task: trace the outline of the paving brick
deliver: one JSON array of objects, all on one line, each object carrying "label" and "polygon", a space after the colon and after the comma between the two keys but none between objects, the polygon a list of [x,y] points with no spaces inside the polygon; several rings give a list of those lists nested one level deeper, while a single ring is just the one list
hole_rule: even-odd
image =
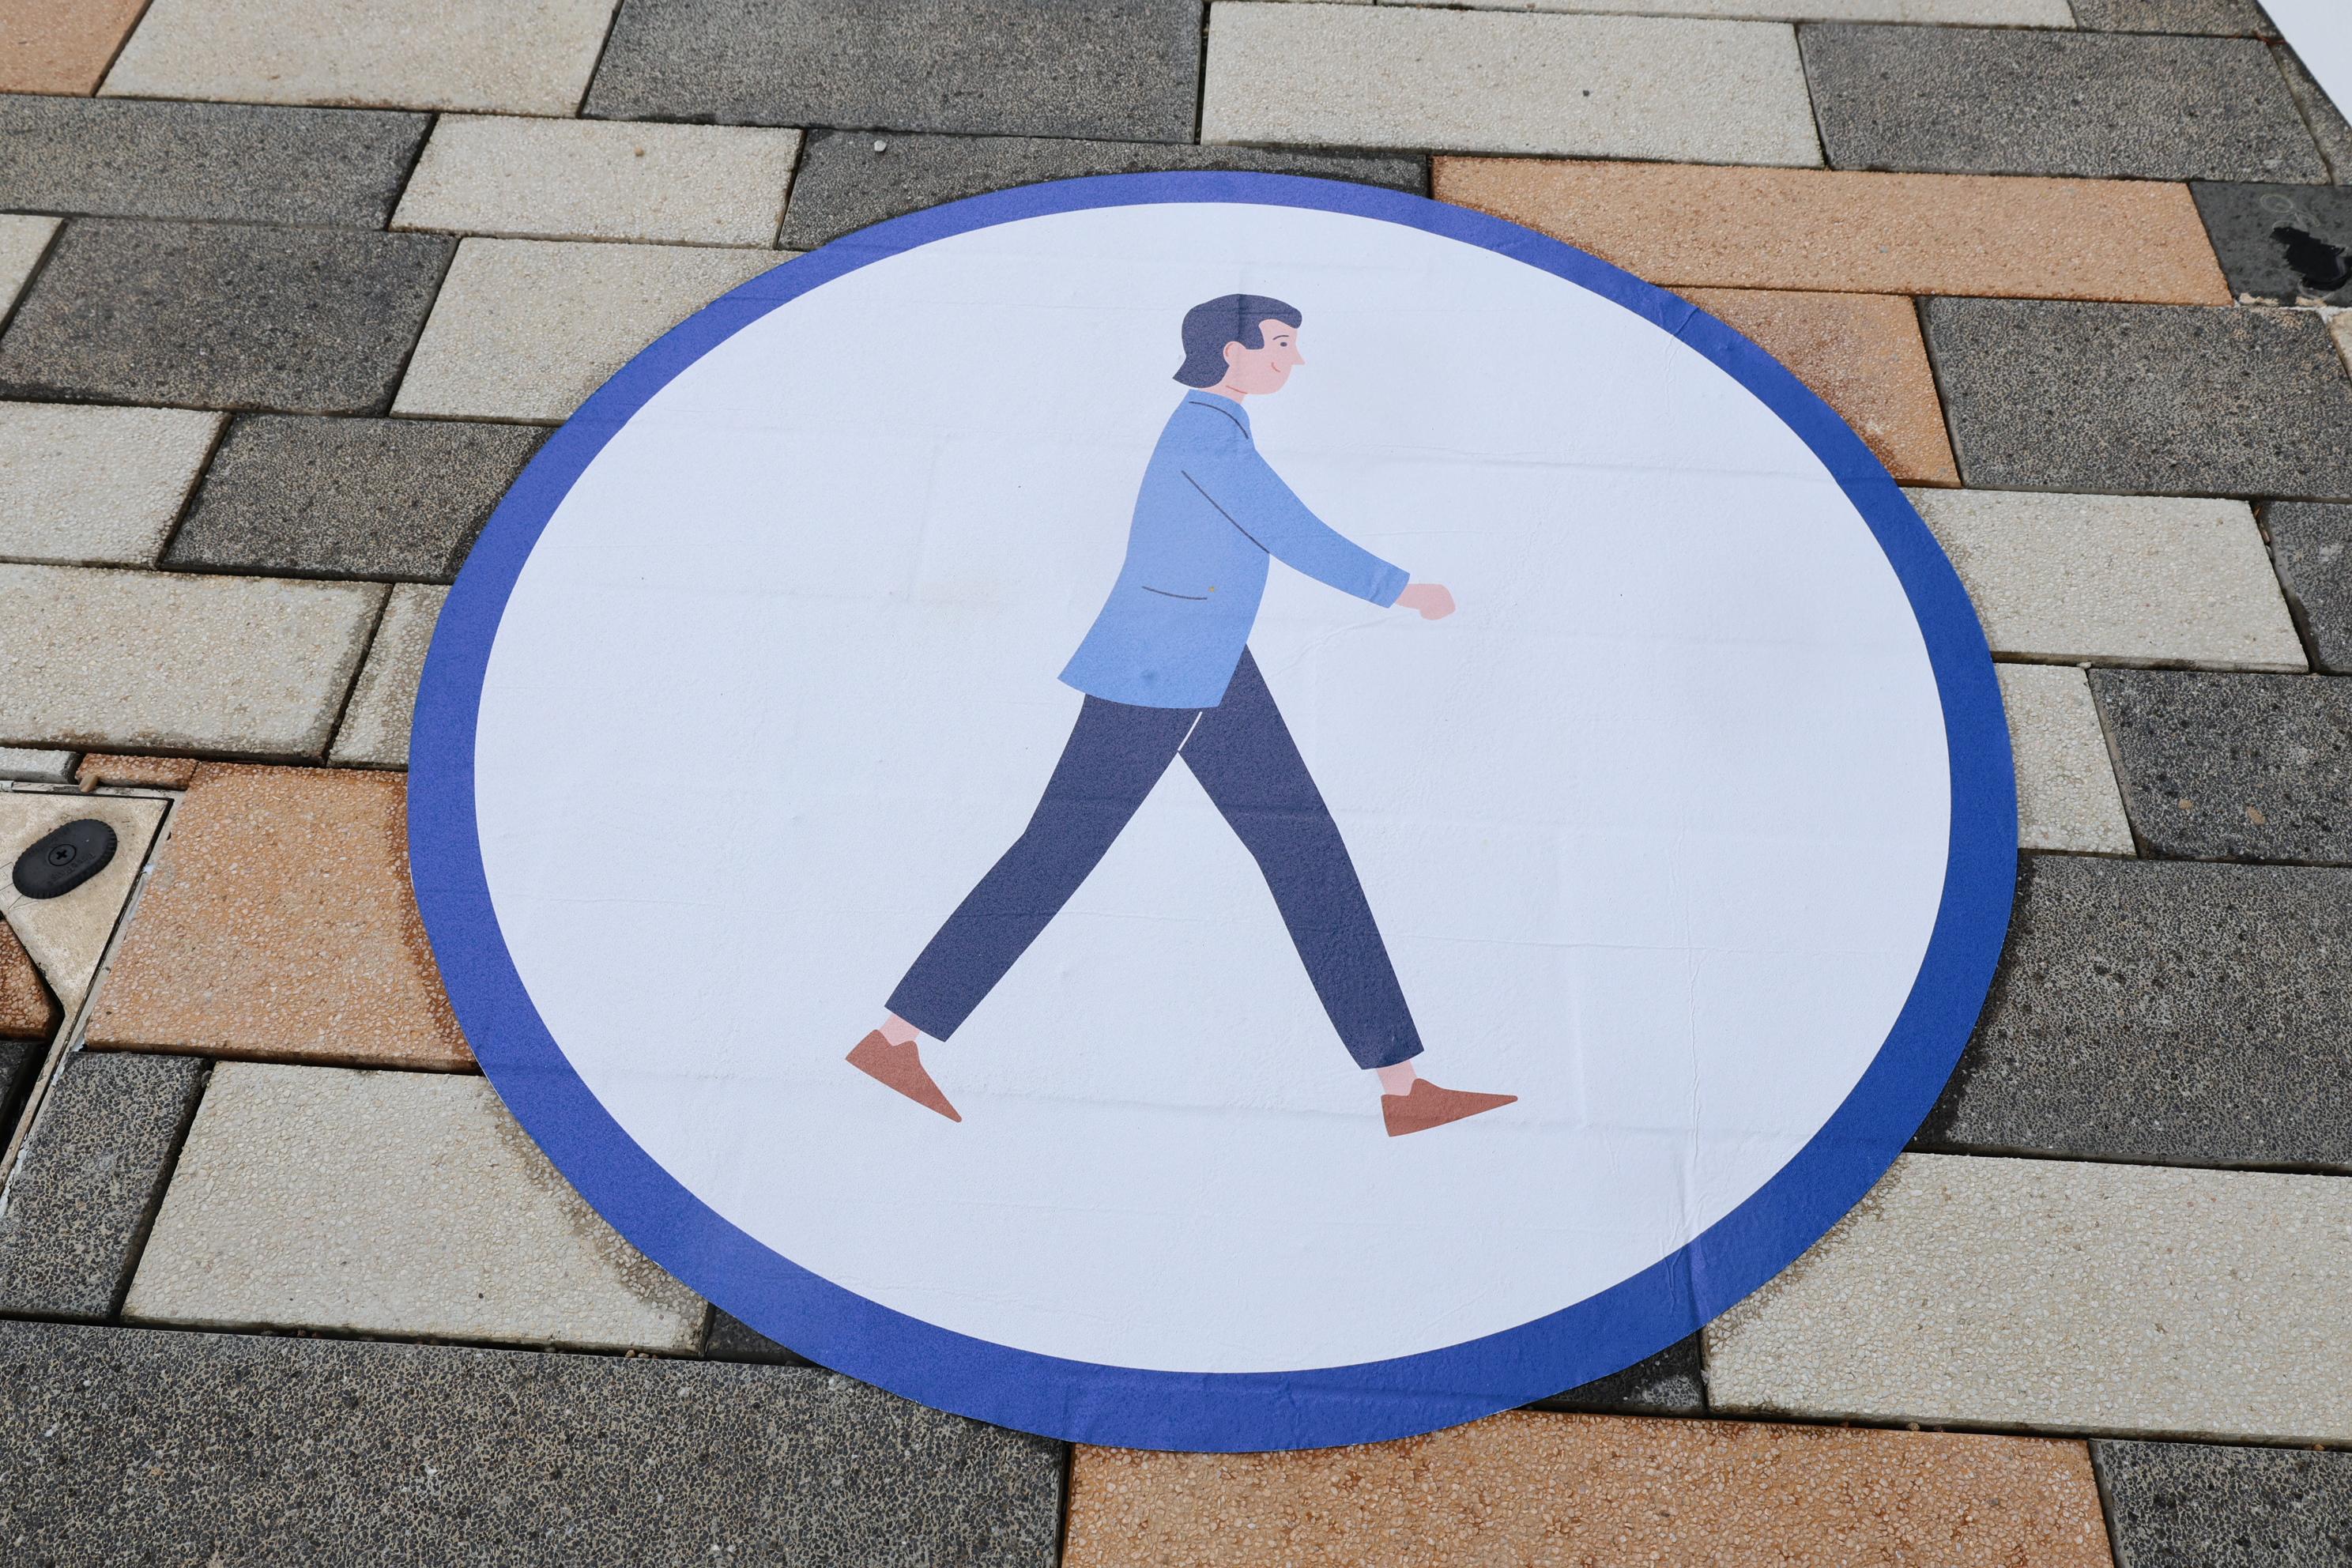
[{"label": "paving brick", "polygon": [[574,113],[598,58],[615,0],[342,0],[331,5],[287,5],[284,0],[155,0],[107,77],[101,91],[135,97],[457,110],[562,116]]},{"label": "paving brick", "polygon": [[425,235],[83,218],[69,224],[0,343],[0,395],[322,413],[382,412],[428,310],[448,257],[449,240]]},{"label": "paving brick", "polygon": [[1710,1401],[1717,1410],[1882,1421],[1907,1420],[2336,1443],[2352,1434],[2352,1362],[2336,1352],[2352,1329],[2352,1182],[2330,1176],[1910,1154],[1814,1249],[1706,1331]]},{"label": "paving brick", "polygon": [[1996,654],[2064,660],[2189,663],[2238,668],[2300,670],[2305,658],[2252,512],[2243,501],[1986,490],[1920,490],[1910,497],[1958,569]]},{"label": "paving brick", "polygon": [[1701,1344],[1696,1333],[1622,1371],[1532,1404],[1528,1409],[1602,1413],[1698,1415],[1706,1413]]},{"label": "paving brick", "polygon": [[0,91],[84,95],[94,91],[121,43],[138,20],[148,0],[78,0],[72,5],[59,5],[57,0],[0,0]]},{"label": "paving brick", "polygon": [[700,1353],[708,1360],[747,1362],[790,1366],[807,1366],[813,1364],[802,1356],[761,1334],[724,1310],[713,1308]]},{"label": "paving brick", "polygon": [[400,413],[558,422],[647,343],[718,296],[779,263],[774,252],[527,240],[468,239],[463,243],[425,328],[394,405]]},{"label": "paving brick", "polygon": [[2290,303],[2301,300],[2339,305],[2352,304],[2352,191],[2339,186],[2305,186],[2255,183],[2199,182],[2192,187],[2200,212],[2226,274],[2229,287],[2237,298]]},{"label": "paving brick", "polygon": [[407,881],[404,777],[374,772],[206,764],[202,767],[175,812],[172,831],[94,1006],[88,1037],[94,1046],[189,1050],[217,1056],[420,1068],[465,1068],[471,1060],[444,994]]},{"label": "paving brick", "polygon": [[1727,163],[1818,164],[1822,158],[1791,29],[1781,24],[1622,16],[1534,16],[1410,7],[1222,3],[1213,5],[1202,116],[1202,141],[1603,156]]},{"label": "paving brick", "polygon": [[517,237],[660,241],[730,246],[772,247],[800,148],[800,132],[725,127],[444,116],[409,183],[392,226]]},{"label": "paving brick", "polygon": [[2153,670],[2095,671],[2092,682],[2116,748],[2127,808],[2140,838],[2155,854],[2187,858],[2352,864],[2352,679],[2324,677],[2198,674]]},{"label": "paving brick", "polygon": [[1706,1563],[1726,1568],[1860,1563],[2012,1563],[2105,1568],[2106,1542],[2089,1459],[2081,1443],[2004,1436],[1858,1431],[1750,1424],[1516,1413],[1401,1443],[1281,1454],[1194,1455],[1081,1447],[1073,1455],[1067,1568],[1378,1563],[1391,1568],[1479,1563]]},{"label": "paving brick", "polygon": [[0,558],[72,563],[143,565],[153,562],[203,468],[223,422],[219,415],[194,411],[0,402]]},{"label": "paving brick", "polygon": [[1550,233],[1665,287],[1719,286],[1914,294],[1983,295],[2223,304],[2231,300],[2188,191],[2177,184],[1810,170],[1448,157],[1434,160],[1435,195]]},{"label": "paving brick", "polygon": [[[1874,21],[1882,22],[1999,25],[2027,26],[2073,26],[2075,21],[2064,0],[1464,0],[1474,8],[1604,14],[1633,12],[1648,15],[1730,19]],[[1431,0],[1380,0],[1383,3],[1428,4]]]},{"label": "paving brick", "polygon": [[705,1304],[613,1233],[515,1124],[483,1078],[233,1062],[217,1067],[122,1310],[129,1321],[219,1328],[265,1327],[692,1354],[701,1342]]},{"label": "paving brick", "polygon": [[0,1527],[26,1563],[296,1562],[330,1568],[446,1563],[738,1563],[961,1564],[975,1568],[1050,1568],[1056,1559],[1064,1460],[1061,1446],[937,1413],[824,1373],[681,1361],[0,1321],[0,1422],[27,1437],[0,1448]]},{"label": "paving brick", "polygon": [[2090,1446],[2106,1495],[2120,1568],[2298,1568],[2302,1565],[2352,1562],[2352,1454],[2174,1443],[2098,1441]]},{"label": "paving brick", "polygon": [[[48,1046],[37,1038],[0,1038],[0,1148],[5,1148],[13,1135],[18,1116],[35,1079],[46,1060]],[[5,924],[0,924],[0,944],[6,942]]]},{"label": "paving brick", "polygon": [[2273,555],[2284,588],[2311,649],[2315,668],[2331,674],[2352,674],[2352,507],[2283,501],[2267,508],[2263,519],[2272,541]]},{"label": "paving brick", "polygon": [[200,577],[49,565],[0,565],[0,624],[11,628],[0,649],[0,743],[147,748],[264,756],[316,756],[323,752],[383,597],[382,586],[249,578]]},{"label": "paving brick", "polygon": [[1975,1038],[1918,1138],[1921,1148],[2172,1163],[2352,1167],[2352,1109],[2337,1090],[2352,1004],[2340,977],[2352,949],[2352,872],[2038,856],[2024,860],[2005,961]]},{"label": "paving brick", "polygon": [[0,96],[0,205],[26,212],[383,226],[426,132],[426,115],[225,104]]},{"label": "paving brick", "polygon": [[1971,487],[2166,495],[2227,494],[2352,500],[2352,449],[2336,437],[2352,424],[2352,384],[2316,316],[2305,311],[1938,298],[1926,303],[1925,322],[1961,471]]},{"label": "paving brick", "polygon": [[430,585],[404,584],[394,590],[329,755],[339,764],[405,767],[415,698],[425,660],[447,589]]},{"label": "paving brick", "polygon": [[2335,180],[2340,184],[2352,178],[2352,127],[2290,47],[2273,44],[2272,53]]},{"label": "paving brick", "polygon": [[195,759],[182,757],[96,753],[85,757],[75,773],[75,780],[86,792],[104,786],[127,786],[136,788],[184,789],[194,779],[201,763]]},{"label": "paving brick", "polygon": [[16,303],[35,267],[39,263],[60,223],[55,218],[24,216],[0,216],[0,315]]},{"label": "paving brick", "polygon": [[1832,167],[2162,179],[2321,181],[2327,173],[2285,83],[2262,42],[2247,39],[2032,30],[1814,26],[1801,30],[1804,61],[1828,162]]},{"label": "paving brick", "polygon": [[2019,845],[2021,849],[2130,855],[2135,849],[2097,711],[2084,671],[2064,666],[2003,663],[1996,667],[2009,725],[2018,787]]},{"label": "paving brick", "polygon": [[784,218],[780,243],[794,249],[813,248],[843,234],[891,216],[983,192],[1045,181],[1097,174],[1203,169],[1291,174],[1380,184],[1420,194],[1426,186],[1425,163],[1417,156],[1363,156],[1342,153],[1303,153],[1145,142],[818,132],[810,137]]},{"label": "paving brick", "polygon": [[866,0],[856,6],[806,0],[634,0],[620,11],[584,110],[598,117],[1185,142],[1192,139],[1199,78],[1201,0],[1069,0],[1045,6],[1017,0]]},{"label": "paving brick", "polygon": [[1868,294],[1685,289],[1685,297],[1759,343],[1809,385],[1859,433],[1897,479],[1912,483],[1955,485],[1959,481],[1913,302],[1906,299]]},{"label": "paving brick", "polygon": [[204,1085],[207,1066],[200,1058],[77,1052],[67,1058],[37,1110],[21,1158],[7,1182],[5,1210],[0,1210],[0,1312],[96,1321],[117,1311]]},{"label": "paving brick", "polygon": [[436,420],[247,416],[236,420],[210,468],[189,515],[163,555],[163,564],[177,568],[451,581],[488,516],[545,435],[533,427]]},{"label": "paving brick", "polygon": [[[62,1021],[62,1015],[19,939],[5,921],[0,921],[0,1039],[45,1041]],[[10,1133],[15,1096],[22,1090],[16,1076],[24,1051],[0,1051],[0,1147],[4,1147]]]},{"label": "paving brick", "polygon": [[2244,37],[2276,37],[2276,33],[2253,0],[2071,0],[2075,22],[2084,29]]},{"label": "paving brick", "polygon": [[117,848],[110,861],[81,885],[66,894],[40,900],[23,898],[7,877],[0,875],[0,911],[68,1017],[81,1005],[165,812],[162,803],[150,799],[87,796],[61,792],[21,791],[0,792],[0,866],[11,866],[23,850],[49,833],[76,820],[97,819],[115,833]]},{"label": "paving brick", "polygon": [[45,749],[0,746],[0,780],[44,783],[65,783],[72,781],[78,758],[74,752]]}]

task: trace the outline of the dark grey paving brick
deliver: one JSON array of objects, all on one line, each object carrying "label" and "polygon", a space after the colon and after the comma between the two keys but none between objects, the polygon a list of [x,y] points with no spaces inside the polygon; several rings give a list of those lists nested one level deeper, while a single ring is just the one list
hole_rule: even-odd
[{"label": "dark grey paving brick", "polygon": [[2277,33],[2254,0],[2071,0],[2078,26],[2095,30],[2168,33],[2218,36],[2276,37]]},{"label": "dark grey paving brick", "polygon": [[982,192],[1050,180],[1097,174],[1198,169],[1223,169],[1310,175],[1384,185],[1421,194],[1426,191],[1427,167],[1419,156],[1370,157],[1271,152],[1252,149],[1011,137],[974,137],[835,132],[815,134],[807,143],[783,223],[782,246],[803,250],[884,218]]},{"label": "dark grey paving brick", "polygon": [[1535,1403],[1529,1407],[1543,1410],[1689,1415],[1704,1415],[1706,1411],[1700,1337],[1695,1334],[1622,1371]]},{"label": "dark grey paving brick", "polygon": [[202,1334],[17,1321],[0,1329],[0,1537],[23,1563],[581,1564],[964,1565],[1047,1568],[1056,1558],[1064,1460],[1061,1446],[945,1415],[818,1371],[668,1360],[577,1356],[395,1343]]},{"label": "dark grey paving brick", "polygon": [[1202,41],[1200,0],[627,0],[616,18],[585,104],[589,116],[762,124],[1188,142],[1193,138]]},{"label": "dark grey paving brick", "polygon": [[814,1365],[806,1358],[759,1332],[732,1315],[714,1307],[705,1334],[701,1353],[706,1359],[803,1367]]},{"label": "dark grey paving brick", "polygon": [[2352,184],[2352,125],[2320,87],[2293,50],[2283,45],[2273,45],[2273,54],[2336,182]]},{"label": "dark grey paving brick", "polygon": [[215,224],[70,219],[0,342],[0,395],[320,413],[374,413],[383,411],[429,310],[455,242],[438,236]]},{"label": "dark grey paving brick", "polygon": [[2238,307],[2184,307],[1981,299],[1928,300],[1924,321],[1958,459],[1967,483],[1974,487],[2130,494],[2277,496],[2299,499],[2352,499],[2352,447],[2341,436],[2352,424],[2352,382],[2325,325],[2315,312]]},{"label": "dark grey paving brick", "polygon": [[2263,522],[2270,535],[2273,561],[2316,669],[2332,674],[2352,674],[2352,507],[2309,502],[2279,502],[2266,509]]},{"label": "dark grey paving brick", "polygon": [[2352,304],[2352,190],[2343,186],[2198,182],[2191,188],[2201,217],[2233,294],[2285,303],[2309,299],[2337,305]]},{"label": "dark grey paving brick", "polygon": [[2026,858],[2005,957],[1976,1036],[1914,1146],[1941,1152],[2011,1152],[2197,1163],[2352,1167],[2352,1101],[2342,1092],[2352,1004],[2352,870],[2036,855]]},{"label": "dark grey paving brick", "polygon": [[385,226],[430,122],[424,114],[176,101],[0,95],[0,208],[23,212]]},{"label": "dark grey paving brick", "polygon": [[2092,687],[2118,760],[2119,783],[2136,834],[2148,851],[2167,857],[2352,865],[2352,679],[2311,676],[2104,669],[2092,671]]},{"label": "dark grey paving brick", "polygon": [[111,1317],[118,1309],[209,1069],[203,1058],[178,1056],[79,1052],[66,1058],[40,1108],[0,1215],[0,1311],[91,1320]]},{"label": "dark grey paving brick", "polygon": [[2094,1440],[2090,1450],[2105,1495],[2119,1568],[2314,1568],[2352,1563],[2352,1453],[2177,1443]]},{"label": "dark grey paving brick", "polygon": [[244,416],[236,421],[205,479],[194,508],[163,556],[166,567],[451,582],[484,522],[546,434],[544,428],[442,420]]},{"label": "dark grey paving brick", "polygon": [[13,1132],[18,1114],[48,1048],[47,1041],[32,1039],[0,1040],[0,1148],[4,1148]]},{"label": "dark grey paving brick", "polygon": [[1804,62],[1828,161],[1839,168],[2181,179],[2325,181],[2328,174],[2277,67],[2259,40],[2160,35],[1944,27],[1822,25],[1800,29]]}]

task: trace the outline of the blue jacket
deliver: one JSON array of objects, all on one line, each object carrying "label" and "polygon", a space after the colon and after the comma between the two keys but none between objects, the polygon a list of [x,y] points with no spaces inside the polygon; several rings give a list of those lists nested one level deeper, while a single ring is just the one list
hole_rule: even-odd
[{"label": "blue jacket", "polygon": [[1351,542],[1317,518],[1256,452],[1246,414],[1237,402],[1195,390],[1173,412],[1149,462],[1135,507],[1125,563],[1100,613],[1059,679],[1093,697],[1137,706],[1196,709],[1220,703],[1253,627],[1273,556],[1333,587],[1384,607],[1392,605],[1410,580],[1407,573]]}]

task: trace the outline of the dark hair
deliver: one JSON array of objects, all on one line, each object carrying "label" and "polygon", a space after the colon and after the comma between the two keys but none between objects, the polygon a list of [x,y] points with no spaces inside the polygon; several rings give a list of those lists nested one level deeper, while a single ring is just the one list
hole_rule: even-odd
[{"label": "dark hair", "polygon": [[1236,293],[1210,300],[1186,311],[1181,332],[1186,358],[1172,378],[1195,389],[1213,386],[1225,376],[1227,366],[1222,353],[1226,344],[1236,342],[1248,349],[1264,348],[1262,323],[1272,319],[1297,328],[1303,321],[1302,313],[1293,306],[1275,298]]}]

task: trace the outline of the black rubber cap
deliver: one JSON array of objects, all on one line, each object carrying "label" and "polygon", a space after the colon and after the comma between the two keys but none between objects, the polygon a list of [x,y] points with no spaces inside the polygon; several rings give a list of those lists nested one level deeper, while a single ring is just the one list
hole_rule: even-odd
[{"label": "black rubber cap", "polygon": [[17,892],[27,899],[43,900],[64,896],[96,876],[110,862],[117,849],[117,835],[103,820],[89,818],[69,822],[33,843],[16,861],[12,880]]}]

